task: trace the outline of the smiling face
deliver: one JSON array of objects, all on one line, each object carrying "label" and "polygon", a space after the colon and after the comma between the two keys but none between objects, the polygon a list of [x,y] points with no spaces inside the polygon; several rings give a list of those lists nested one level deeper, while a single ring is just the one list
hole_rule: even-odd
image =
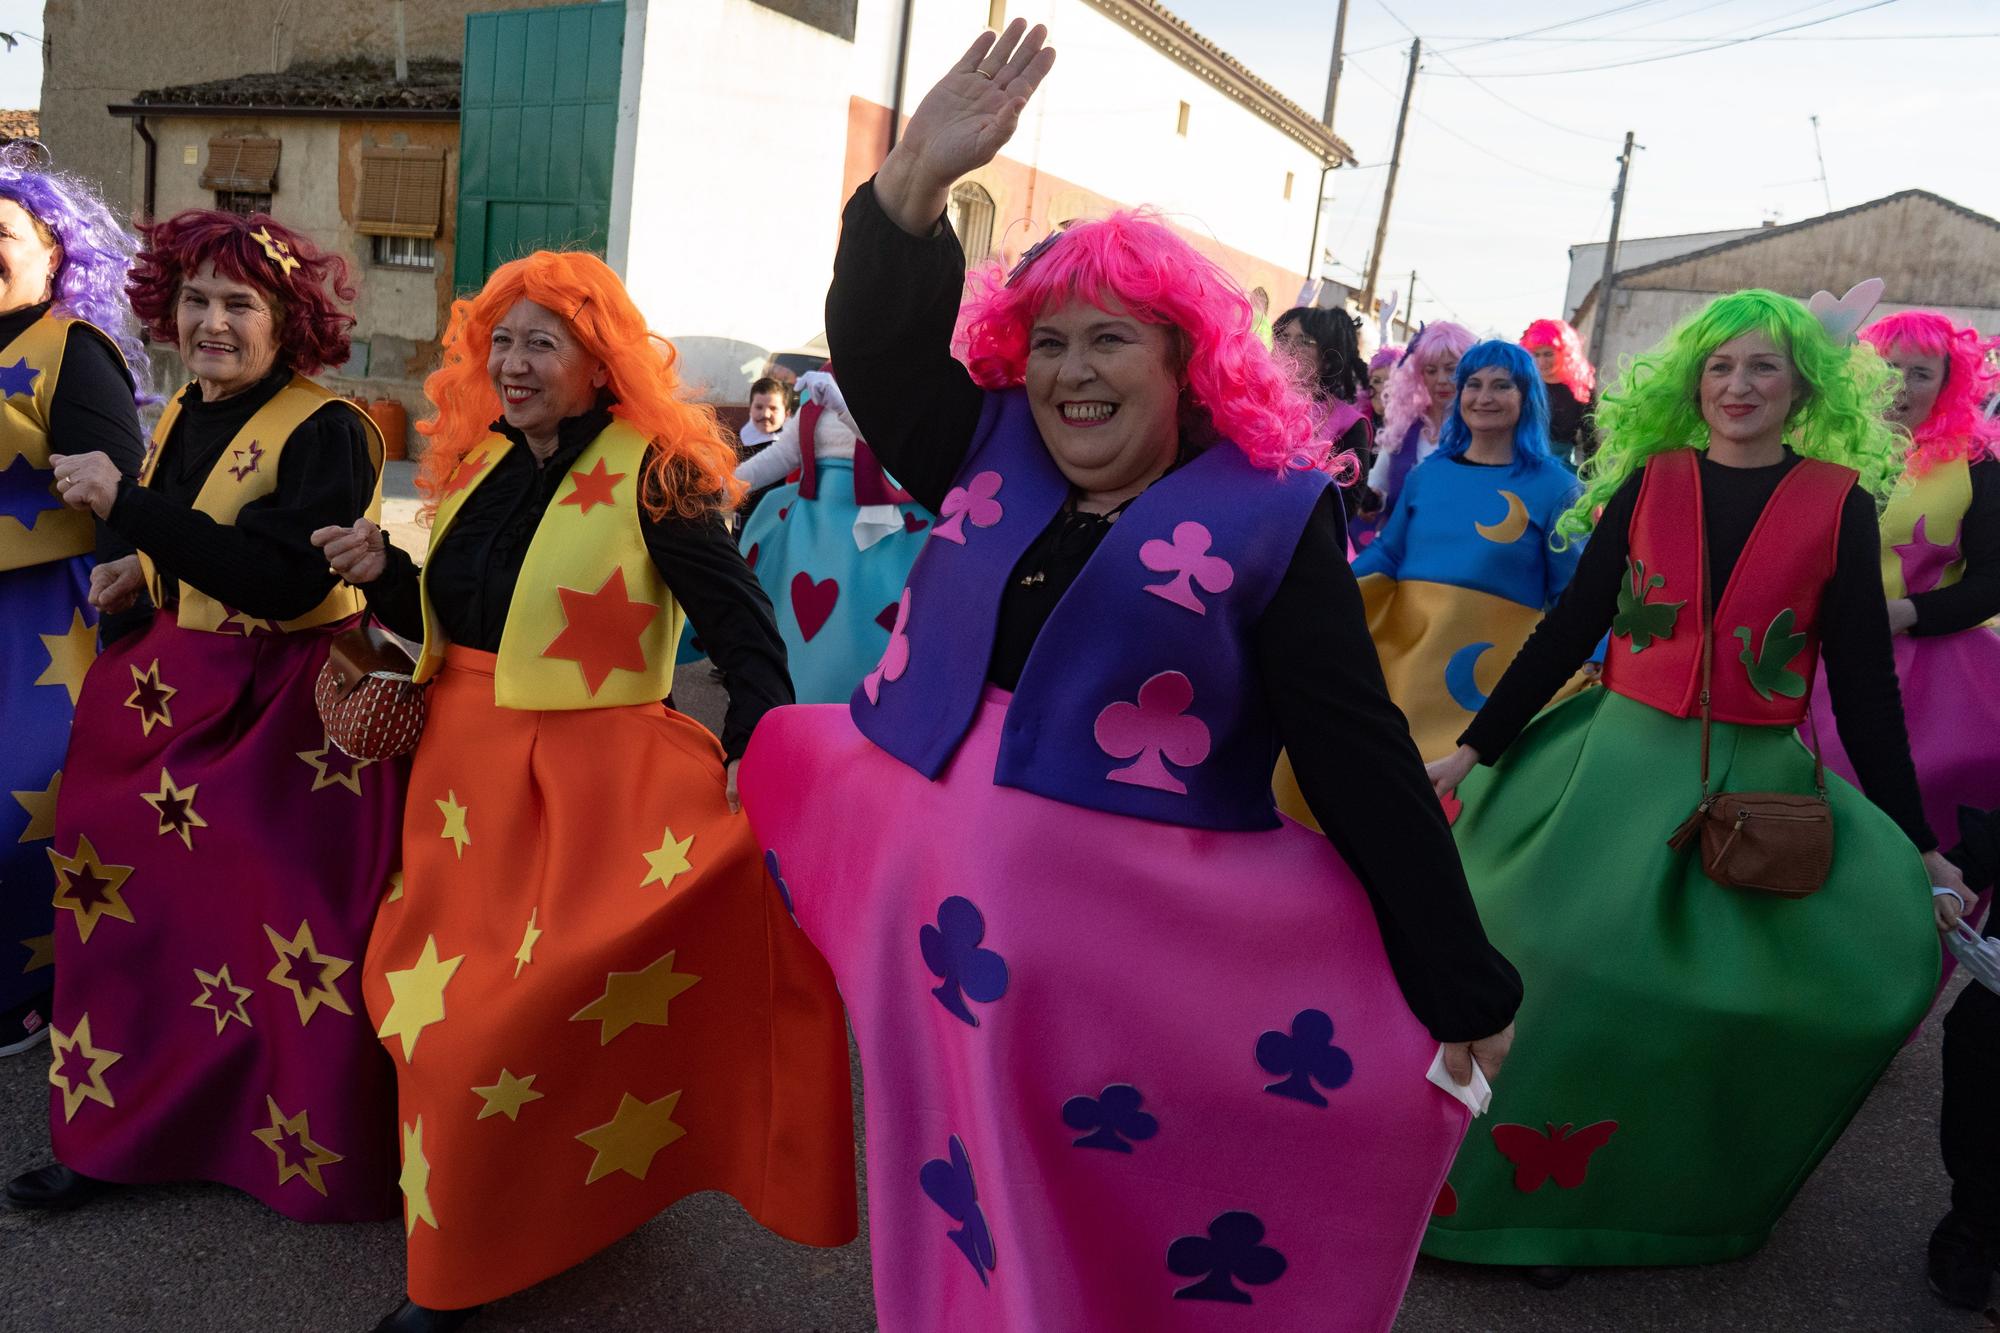
[{"label": "smiling face", "polygon": [[1444,351],[1436,360],[1426,359],[1422,364],[1423,379],[1431,400],[1431,411],[1434,416],[1447,410],[1457,392],[1456,371],[1460,357],[1456,352]]},{"label": "smiling face", "polygon": [[1711,439],[1748,447],[1780,443],[1786,420],[1803,389],[1789,356],[1760,330],[1752,330],[1716,347],[1704,361],[1699,388],[1700,411],[1711,432]]},{"label": "smiling face", "polygon": [[1061,307],[1045,310],[1030,331],[1024,379],[1033,417],[1051,456],[1071,483],[1094,497],[1137,492],[1171,465],[1178,449],[1180,388],[1178,338],[1169,327],[1141,322],[1115,300],[1105,308],[1074,299]]},{"label": "smiling face", "polygon": [[1495,366],[1477,369],[1468,373],[1458,399],[1460,414],[1474,435],[1503,434],[1510,435],[1520,418],[1522,403],[1522,389],[1505,369]]},{"label": "smiling face", "polygon": [[562,420],[585,413],[595,403],[596,391],[609,381],[606,366],[584,348],[569,324],[551,310],[524,297],[515,303],[494,327],[489,346],[487,369],[502,404],[504,419],[534,443],[553,441]]},{"label": "smiling face", "polygon": [[198,381],[207,402],[232,396],[256,384],[272,370],[276,360],[278,311],[269,295],[257,288],[217,273],[213,263],[205,263],[183,279],[176,305],[176,323],[180,354],[190,374]]},{"label": "smiling face", "polygon": [[1926,355],[1904,344],[1898,344],[1884,353],[1884,360],[1902,374],[1902,385],[1891,408],[1885,415],[1888,421],[1914,434],[1927,419],[1945,382],[1949,359],[1943,355]]},{"label": "smiling face", "polygon": [[16,200],[0,197],[0,314],[10,313],[50,299],[54,275],[61,265],[62,251],[49,232]]}]

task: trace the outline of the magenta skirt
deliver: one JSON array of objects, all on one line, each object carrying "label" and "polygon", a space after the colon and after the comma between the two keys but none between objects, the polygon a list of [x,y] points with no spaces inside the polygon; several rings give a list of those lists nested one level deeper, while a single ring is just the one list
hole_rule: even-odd
[{"label": "magenta skirt", "polygon": [[991,782],[1008,694],[990,689],[968,736],[939,780],[931,783],[860,736],[843,706],[782,708],[761,722],[739,776],[745,807],[800,924],[833,966],[859,1043],[864,1071],[870,1227],[878,1314],[883,1330],[1207,1330],[1225,1326],[1385,1331],[1392,1324],[1434,1201],[1468,1122],[1464,1108],[1425,1079],[1437,1046],[1409,1011],[1392,975],[1366,893],[1324,838],[1288,821],[1274,832],[1214,832],[1089,811]]}]

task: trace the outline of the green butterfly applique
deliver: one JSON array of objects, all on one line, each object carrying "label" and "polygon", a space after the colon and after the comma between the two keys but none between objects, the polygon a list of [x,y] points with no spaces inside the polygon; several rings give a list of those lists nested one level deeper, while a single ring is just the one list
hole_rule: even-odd
[{"label": "green butterfly applique", "polygon": [[1738,657],[1746,665],[1752,685],[1765,700],[1771,700],[1774,694],[1796,699],[1804,696],[1808,684],[1802,675],[1789,669],[1789,664],[1807,644],[1807,634],[1792,632],[1796,617],[1793,609],[1785,608],[1777,614],[1764,634],[1761,646],[1754,656],[1750,645],[1752,632],[1748,626],[1739,627],[1733,632],[1744,646]]},{"label": "green butterfly applique", "polygon": [[1645,601],[1651,590],[1664,587],[1667,579],[1662,575],[1645,576],[1644,562],[1628,556],[1626,576],[1618,591],[1617,612],[1612,623],[1612,634],[1631,638],[1631,651],[1636,653],[1650,646],[1655,638],[1670,638],[1679,611],[1686,601],[1651,603]]}]

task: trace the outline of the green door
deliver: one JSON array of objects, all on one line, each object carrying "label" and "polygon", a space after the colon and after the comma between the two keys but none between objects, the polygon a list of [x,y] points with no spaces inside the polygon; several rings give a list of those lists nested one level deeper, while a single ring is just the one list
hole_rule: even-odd
[{"label": "green door", "polygon": [[454,284],[461,293],[477,289],[498,265],[541,248],[583,248],[603,254],[607,243],[625,15],[624,3],[587,3],[532,10],[468,14],[462,79],[460,168]]}]

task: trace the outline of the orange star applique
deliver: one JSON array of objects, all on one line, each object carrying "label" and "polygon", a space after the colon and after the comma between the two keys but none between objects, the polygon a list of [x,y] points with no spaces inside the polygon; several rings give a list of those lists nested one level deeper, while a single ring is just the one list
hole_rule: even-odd
[{"label": "orange star applique", "polygon": [[159,659],[154,659],[143,673],[137,666],[130,667],[134,688],[123,704],[140,712],[143,735],[149,736],[155,724],[171,727],[173,723],[168,701],[179,691],[159,680]]},{"label": "orange star applique", "polygon": [[106,1070],[123,1057],[122,1053],[94,1047],[91,1036],[89,1015],[83,1014],[69,1034],[51,1026],[51,1040],[54,1057],[48,1074],[49,1082],[62,1094],[65,1122],[70,1121],[85,1100],[92,1100],[115,1110],[115,1100],[103,1077]]},{"label": "orange star applique", "polygon": [[576,505],[582,513],[587,513],[596,505],[612,506],[615,502],[614,488],[627,474],[608,473],[606,460],[599,458],[589,472],[575,470],[568,475],[575,488],[557,503],[564,505]]},{"label": "orange star applique", "polygon": [[333,983],[352,966],[352,961],[319,953],[309,922],[302,921],[293,938],[288,940],[267,924],[263,927],[278,960],[267,976],[267,980],[293,993],[301,1025],[308,1023],[321,1005],[351,1016],[353,1011]]},{"label": "orange star applique", "polygon": [[267,1105],[271,1121],[269,1126],[252,1130],[252,1135],[271,1149],[278,1161],[278,1182],[280,1186],[294,1178],[304,1178],[310,1187],[324,1197],[327,1191],[320,1174],[321,1168],[344,1160],[343,1156],[314,1142],[310,1135],[308,1111],[289,1117],[284,1115],[275,1099],[267,1095]]},{"label": "orange star applique", "polygon": [[99,920],[108,916],[133,924],[134,918],[122,895],[122,887],[134,868],[102,863],[87,837],[79,836],[77,853],[71,857],[62,856],[51,847],[48,853],[55,870],[57,883],[53,900],[55,906],[72,911],[81,943],[87,943]]},{"label": "orange star applique", "polygon": [[660,613],[658,605],[628,599],[623,568],[615,569],[595,594],[564,587],[557,587],[567,626],[541,654],[547,658],[576,661],[581,667],[588,692],[594,696],[613,670],[643,671],[647,665],[641,635]]},{"label": "orange star applique", "polygon": [[491,453],[483,451],[475,457],[462,459],[443,488],[441,493],[442,497],[452,495],[467,489],[491,462]]}]

